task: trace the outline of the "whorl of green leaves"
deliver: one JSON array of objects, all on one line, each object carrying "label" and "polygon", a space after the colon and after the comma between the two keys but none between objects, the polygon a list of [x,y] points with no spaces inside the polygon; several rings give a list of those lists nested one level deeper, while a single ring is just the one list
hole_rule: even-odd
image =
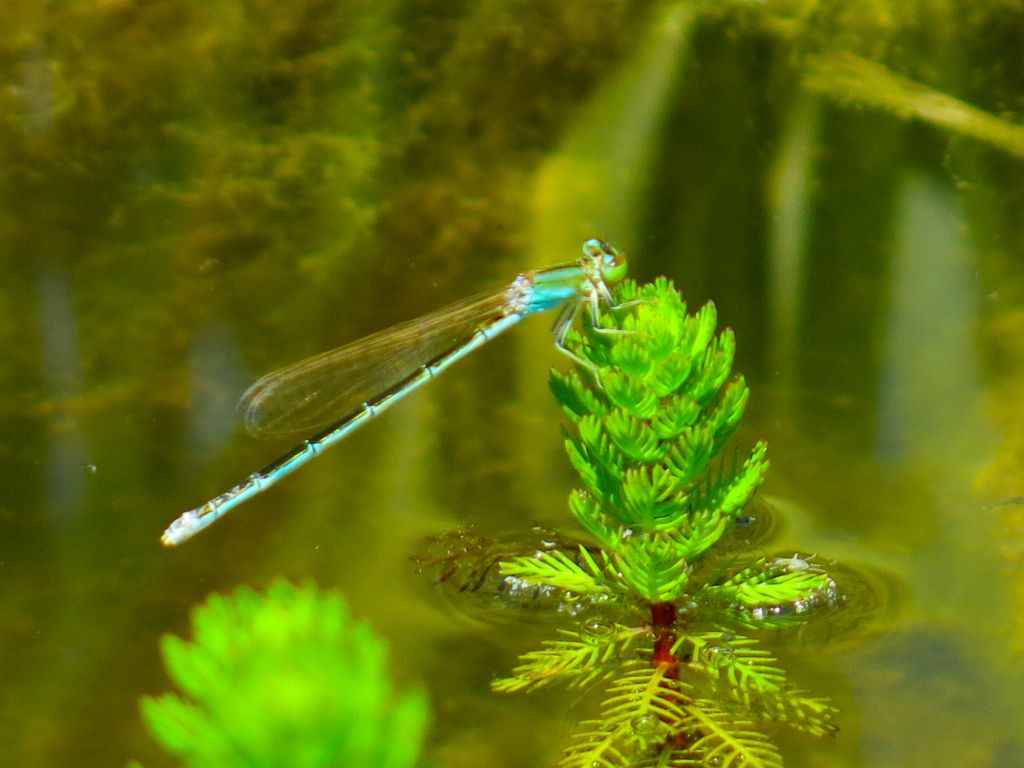
[{"label": "whorl of green leaves", "polygon": [[263,595],[243,587],[230,596],[214,596],[193,612],[193,641],[166,636],[162,647],[169,673],[183,692],[142,700],[143,716],[159,742],[189,768],[280,768],[314,768],[343,765],[352,768],[406,768],[416,762],[427,717],[427,703],[422,693],[396,694],[391,685],[385,645],[367,624],[353,621],[340,596],[323,593],[313,586],[297,587],[279,581]]},{"label": "whorl of green leaves", "polygon": [[716,543],[756,492],[767,466],[765,444],[758,443],[744,462],[725,463],[717,457],[741,420],[749,392],[742,376],[729,378],[736,344],[731,329],[715,334],[717,315],[711,302],[691,316],[671,282],[663,278],[642,287],[628,280],[617,293],[618,306],[601,312],[599,328],[586,322],[567,336],[566,346],[583,364],[567,374],[552,373],[552,389],[574,426],[566,440],[567,451],[585,486],[572,492],[570,510],[613,556],[615,566],[633,593],[653,603],[681,598],[688,586],[688,564]]}]

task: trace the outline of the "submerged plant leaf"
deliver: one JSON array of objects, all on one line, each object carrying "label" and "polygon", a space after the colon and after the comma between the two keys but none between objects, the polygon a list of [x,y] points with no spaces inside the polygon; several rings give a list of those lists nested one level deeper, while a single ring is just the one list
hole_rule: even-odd
[{"label": "submerged plant leaf", "polygon": [[849,52],[814,55],[806,63],[805,86],[840,101],[867,105],[888,111],[905,120],[919,120],[960,135],[982,141],[1018,157],[1024,157],[1024,126],[973,106],[952,95],[897,73],[883,65]]},{"label": "submerged plant leaf", "polygon": [[643,629],[619,625],[606,625],[602,622],[590,621],[581,626],[580,631],[558,630],[567,639],[544,641],[541,649],[522,654],[520,665],[515,668],[511,677],[498,679],[491,683],[495,691],[510,692],[535,689],[557,680],[576,686],[583,686],[601,677],[607,677],[619,669],[626,654],[647,632]]}]

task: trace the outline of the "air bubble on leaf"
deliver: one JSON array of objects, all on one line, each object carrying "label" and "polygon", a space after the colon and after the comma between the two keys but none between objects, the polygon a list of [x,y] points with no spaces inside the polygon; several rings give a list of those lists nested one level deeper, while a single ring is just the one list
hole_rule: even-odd
[{"label": "air bubble on leaf", "polygon": [[660,727],[660,720],[654,715],[643,715],[634,719],[632,722],[633,731],[637,734],[642,735],[651,735],[657,732]]},{"label": "air bubble on leaf", "polygon": [[797,552],[791,557],[776,557],[772,564],[782,568],[787,572],[818,571],[819,569],[806,558],[801,557]]},{"label": "air bubble on leaf", "polygon": [[735,652],[731,645],[713,645],[708,648],[709,655],[716,657],[720,657],[728,659],[734,658]]},{"label": "air bubble on leaf", "polygon": [[676,605],[676,614],[679,616],[696,611],[700,607],[698,601],[690,599],[692,600],[687,600]]},{"label": "air bubble on leaf", "polygon": [[581,636],[586,639],[599,639],[607,637],[613,632],[613,628],[611,624],[601,619],[590,619],[581,623],[580,632]]}]

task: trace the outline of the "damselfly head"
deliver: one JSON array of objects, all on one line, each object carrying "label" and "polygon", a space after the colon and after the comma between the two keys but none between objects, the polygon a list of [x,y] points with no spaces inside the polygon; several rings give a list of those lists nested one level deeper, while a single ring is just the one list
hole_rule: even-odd
[{"label": "damselfly head", "polygon": [[627,265],[625,256],[611,244],[601,239],[593,238],[586,241],[583,245],[584,258],[596,267],[605,283],[615,283],[621,281],[627,274]]}]

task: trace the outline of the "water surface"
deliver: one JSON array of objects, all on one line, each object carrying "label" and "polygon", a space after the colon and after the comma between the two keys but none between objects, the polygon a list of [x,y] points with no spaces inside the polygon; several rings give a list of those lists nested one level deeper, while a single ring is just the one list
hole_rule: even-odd
[{"label": "water surface", "polygon": [[[637,277],[672,276],[694,307],[711,298],[740,342],[736,365],[753,390],[740,446],[767,439],[772,465],[764,496],[784,521],[772,551],[814,553],[878,574],[890,598],[875,622],[810,638],[784,651],[793,680],[841,706],[840,735],[823,741],[779,733],[788,766],[1015,766],[1024,763],[1021,650],[1024,646],[1024,417],[1024,336],[1019,85],[1006,65],[1020,48],[1002,33],[1012,12],[982,5],[963,23],[941,13],[911,32],[898,15],[847,17],[727,4],[712,16],[689,4],[486,3],[439,12],[414,3],[289,4],[103,1],[12,5],[0,13],[0,261],[0,736],[5,764],[43,766],[167,765],[137,716],[138,697],[167,689],[157,639],[186,631],[189,608],[210,593],[285,576],[337,589],[392,644],[398,680],[427,685],[436,713],[430,752],[445,767],[551,765],[571,732],[576,695],[495,696],[487,683],[552,631],[544,620],[468,617],[409,563],[425,537],[461,524],[491,535],[565,521],[573,474],[561,450],[560,416],[546,389],[546,369],[562,365],[543,319],[533,319],[178,551],[161,549],[158,534],[175,515],[222,491],[291,446],[289,441],[253,441],[239,429],[233,403],[249,383],[268,370],[510,279],[522,269],[573,258],[585,238],[604,235],[628,252]],[[901,77],[928,88],[933,110]]]}]

